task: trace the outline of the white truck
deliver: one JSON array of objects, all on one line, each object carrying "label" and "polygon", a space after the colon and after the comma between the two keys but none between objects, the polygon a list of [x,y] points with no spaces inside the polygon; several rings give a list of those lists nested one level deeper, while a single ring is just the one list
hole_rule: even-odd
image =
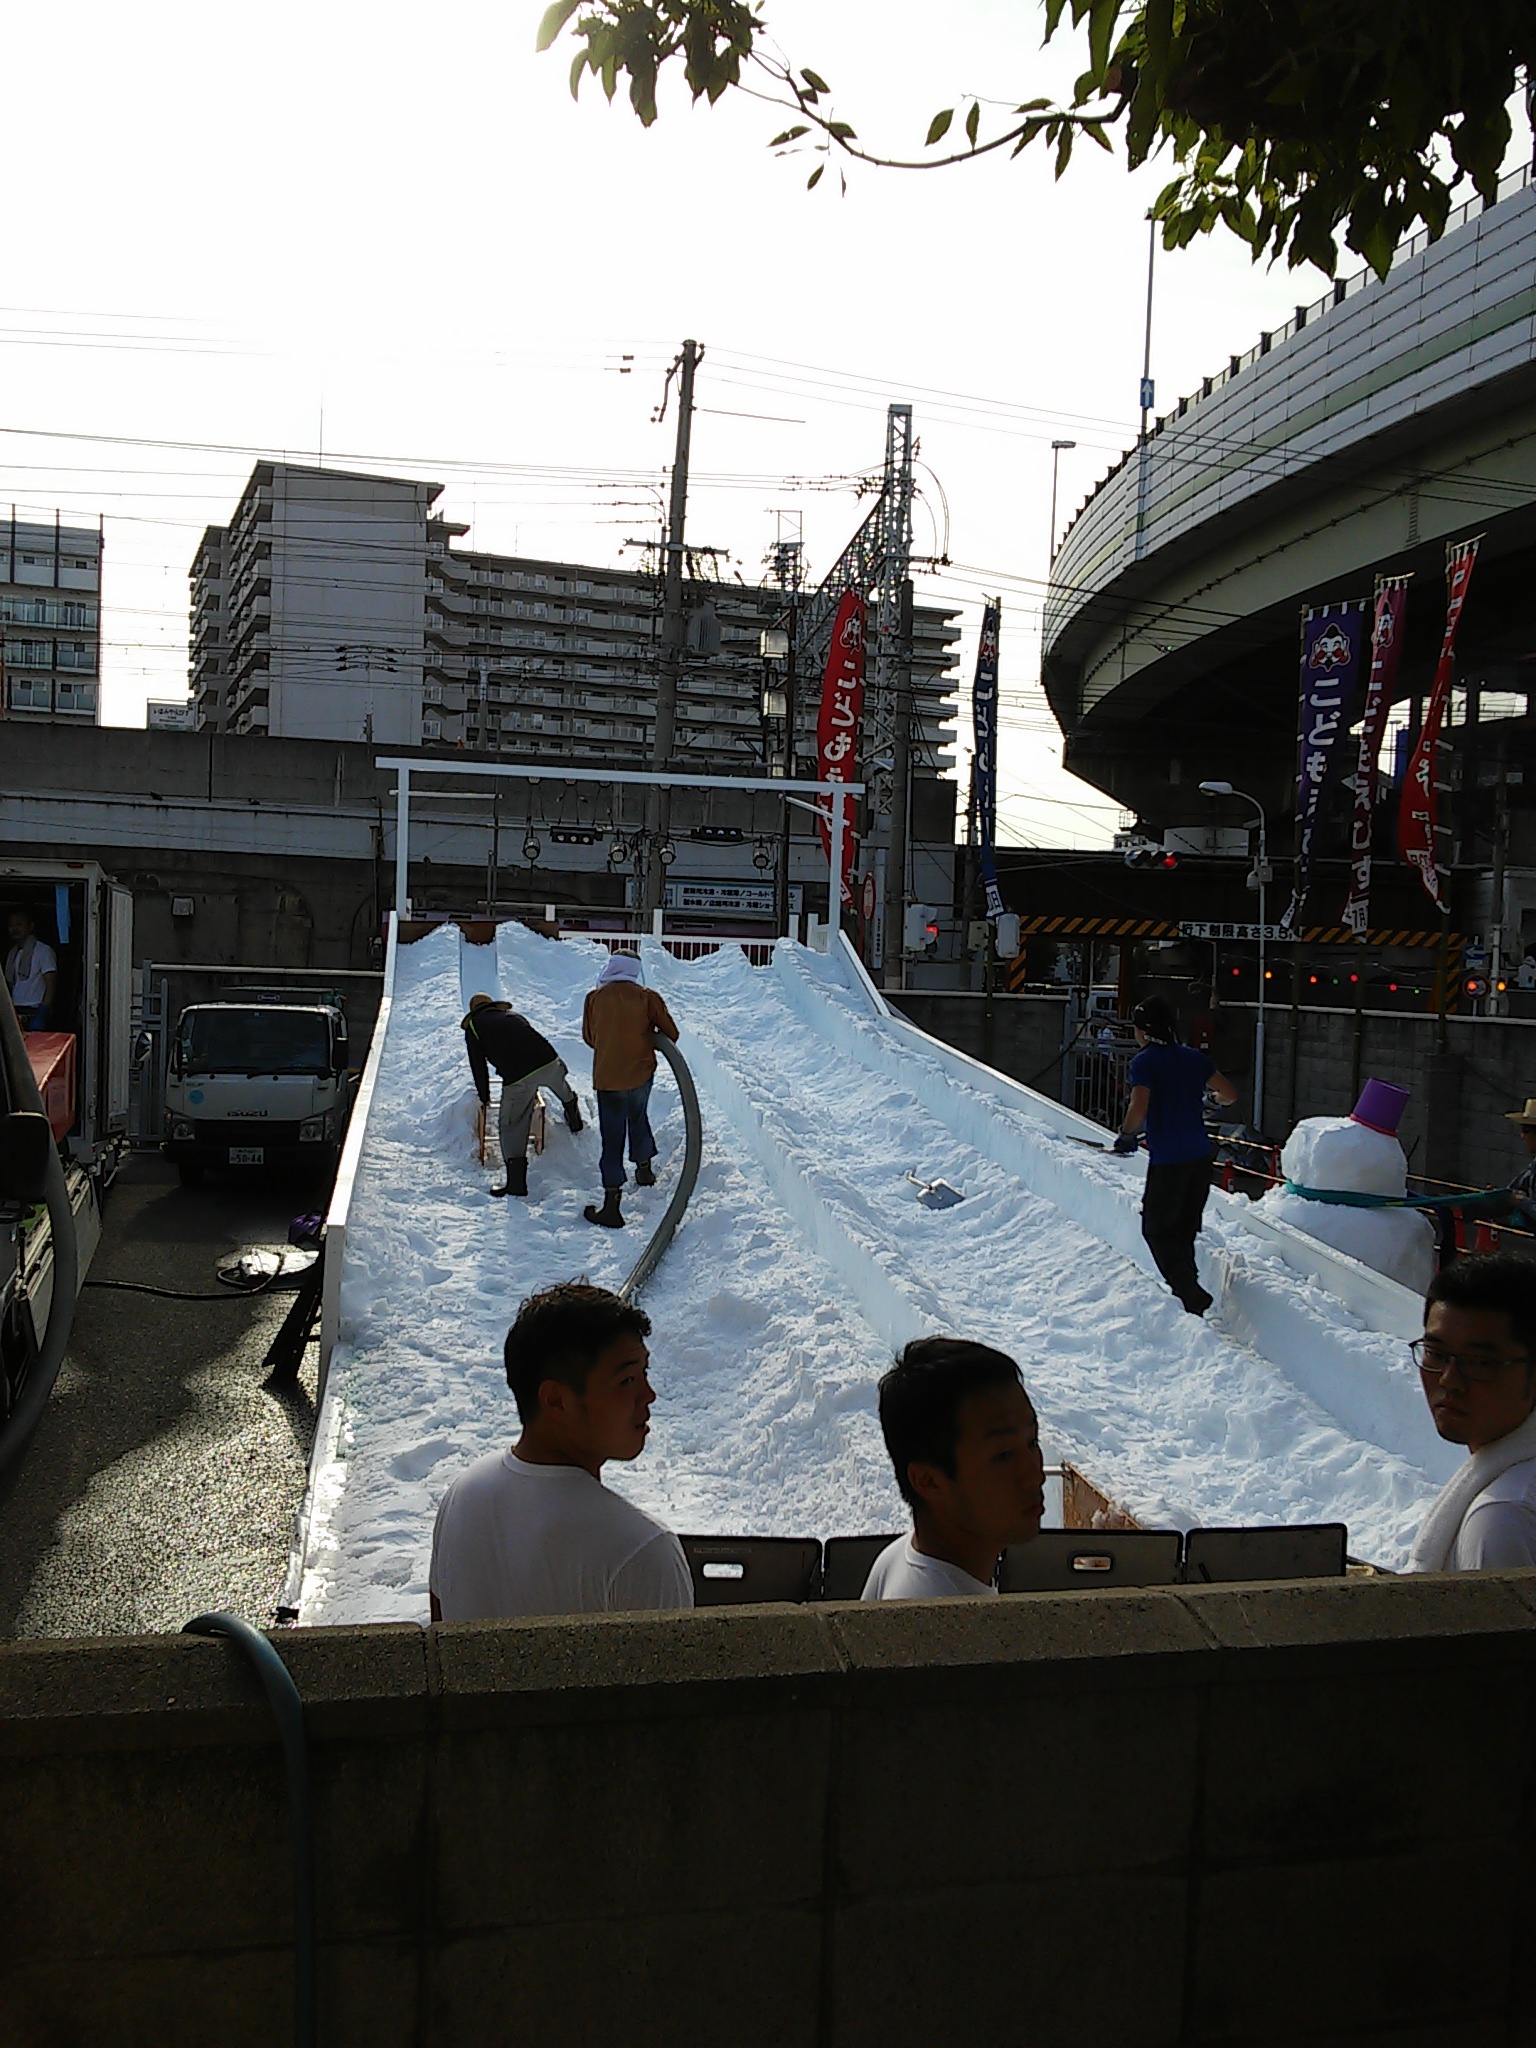
[{"label": "white truck", "polygon": [[271,1169],[333,1175],[355,1091],[342,997],[332,992],[251,987],[230,989],[219,1000],[191,1005],[181,1012],[168,1052],[162,1152],[177,1165],[183,1185],[198,1186],[209,1169]]},{"label": "white truck", "polygon": [[[100,1238],[103,1200],[128,1145],[129,1091],[133,1057],[133,905],[131,892],[92,861],[0,861],[0,932],[12,912],[23,911],[58,960],[53,1002],[46,1029],[26,1034],[23,1048],[59,1157],[76,1243],[74,1271],[83,1282]],[[0,1434],[11,1435],[8,1423],[37,1404],[37,1363],[51,1322],[55,1264],[54,1228],[45,1207],[29,1199],[0,1200]],[[20,1084],[12,1074],[0,1088],[0,1108],[13,1115],[21,1105]]]}]

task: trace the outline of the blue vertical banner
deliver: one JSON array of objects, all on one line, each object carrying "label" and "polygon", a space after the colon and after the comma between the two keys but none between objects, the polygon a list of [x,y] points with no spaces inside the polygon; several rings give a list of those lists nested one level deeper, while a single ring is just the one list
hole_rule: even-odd
[{"label": "blue vertical banner", "polygon": [[993,919],[1004,915],[1004,905],[998,885],[995,862],[1000,602],[992,601],[985,606],[978,648],[972,701],[973,717],[973,777],[978,828],[981,879],[984,887],[986,916]]},{"label": "blue vertical banner", "polygon": [[1342,754],[1336,743],[1348,732],[1359,684],[1368,617],[1364,600],[1306,609],[1302,617],[1302,634],[1295,882],[1292,900],[1282,920],[1282,929],[1290,933],[1303,910],[1311,878],[1317,828],[1324,798]]}]

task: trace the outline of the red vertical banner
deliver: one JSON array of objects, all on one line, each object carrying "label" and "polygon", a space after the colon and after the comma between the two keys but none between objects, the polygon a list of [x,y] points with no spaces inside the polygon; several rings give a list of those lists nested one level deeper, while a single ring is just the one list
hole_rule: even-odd
[{"label": "red vertical banner", "polygon": [[1450,692],[1455,639],[1481,536],[1447,549],[1448,604],[1440,655],[1421,730],[1404,782],[1399,809],[1399,844],[1404,860],[1415,869],[1437,910],[1446,908],[1437,856],[1438,802],[1437,782],[1439,737]]},{"label": "red vertical banner", "polygon": [[[847,782],[857,780],[859,731],[864,692],[866,604],[861,594],[851,588],[842,595],[833,625],[817,725],[818,776],[822,781]],[[851,801],[845,798],[841,901],[844,912],[853,909],[852,879],[856,847]],[[830,859],[830,821],[824,812],[821,830],[824,850]]]},{"label": "red vertical banner", "polygon": [[1379,577],[1376,582],[1370,668],[1355,773],[1355,796],[1351,840],[1351,881],[1341,922],[1361,938],[1368,929],[1372,858],[1372,834],[1380,749],[1401,659],[1408,576]]}]

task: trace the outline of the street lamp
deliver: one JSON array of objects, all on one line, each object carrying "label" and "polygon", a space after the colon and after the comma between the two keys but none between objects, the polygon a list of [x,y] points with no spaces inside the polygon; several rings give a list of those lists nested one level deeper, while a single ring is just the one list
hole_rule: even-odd
[{"label": "street lamp", "polygon": [[1255,1035],[1255,1070],[1252,1099],[1252,1124],[1262,1131],[1264,1101],[1265,1045],[1266,888],[1271,875],[1267,859],[1267,820],[1264,808],[1258,799],[1223,780],[1209,780],[1199,784],[1201,793],[1209,797],[1237,797],[1252,805],[1258,816],[1259,826],[1258,858],[1249,875],[1249,886],[1257,889],[1259,921],[1258,956],[1258,990]]},{"label": "street lamp", "polygon": [[1053,563],[1056,551],[1057,486],[1060,452],[1076,448],[1075,440],[1061,439],[1052,441],[1052,477],[1049,560]]}]

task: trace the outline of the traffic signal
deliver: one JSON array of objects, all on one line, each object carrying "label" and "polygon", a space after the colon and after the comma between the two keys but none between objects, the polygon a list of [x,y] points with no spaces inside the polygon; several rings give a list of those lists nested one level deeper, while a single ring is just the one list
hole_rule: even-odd
[{"label": "traffic signal", "polygon": [[936,946],[939,934],[936,911],[932,906],[916,903],[907,906],[904,919],[904,950],[909,955],[921,955],[931,952]]},{"label": "traffic signal", "polygon": [[1004,913],[996,919],[996,944],[999,957],[1009,959],[1016,957],[1020,949],[1020,916],[1016,913]]},{"label": "traffic signal", "polygon": [[1131,848],[1124,855],[1125,866],[1134,870],[1172,871],[1179,866],[1178,854],[1161,847],[1144,845]]},{"label": "traffic signal", "polygon": [[1467,1000],[1478,1000],[1483,998],[1489,993],[1489,983],[1486,974],[1479,972],[1470,972],[1463,976],[1462,993]]}]

